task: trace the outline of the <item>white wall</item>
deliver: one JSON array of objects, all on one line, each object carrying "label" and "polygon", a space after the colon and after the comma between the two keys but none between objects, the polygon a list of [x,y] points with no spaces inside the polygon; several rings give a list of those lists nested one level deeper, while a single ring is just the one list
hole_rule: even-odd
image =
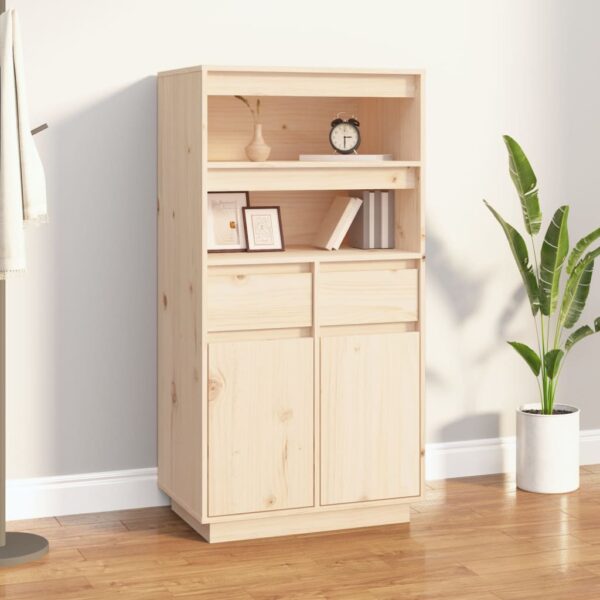
[{"label": "white wall", "polygon": [[[485,196],[509,219],[521,226],[517,199],[510,186],[501,134],[510,133],[523,143],[539,175],[546,218],[562,201],[572,203],[572,227],[577,236],[600,223],[598,150],[600,91],[598,78],[600,55],[595,28],[600,10],[592,0],[425,0],[318,1],[216,0],[203,2],[187,0],[7,0],[21,14],[32,123],[49,122],[50,129],[37,137],[47,174],[51,223],[28,233],[29,271],[9,283],[9,477],[30,477],[144,467],[156,465],[155,362],[155,203],[156,71],[198,64],[222,64],[423,68],[427,69],[426,132],[428,257],[427,322],[427,440],[434,442],[512,435],[516,404],[535,398],[535,383],[503,340],[509,337],[533,342],[530,316],[518,291],[519,278],[501,233],[480,201]],[[581,405],[584,428],[600,428],[598,351],[600,336],[573,351],[561,389],[564,400]],[[600,315],[600,282],[590,301]]]}]

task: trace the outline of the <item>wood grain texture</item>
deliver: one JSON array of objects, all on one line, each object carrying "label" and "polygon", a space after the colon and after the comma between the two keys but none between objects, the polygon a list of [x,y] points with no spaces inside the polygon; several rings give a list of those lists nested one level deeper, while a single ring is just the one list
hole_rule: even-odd
[{"label": "wood grain texture", "polygon": [[319,225],[325,216],[333,199],[337,192],[333,191],[290,191],[284,192],[279,191],[275,192],[251,192],[250,197],[250,206],[279,206],[280,208],[286,248],[302,246],[311,246]]},{"label": "wood grain texture", "polygon": [[319,280],[318,299],[321,325],[339,325],[414,321],[418,320],[418,271],[414,269],[399,269],[343,271],[327,271],[322,273]]},{"label": "wood grain texture", "polygon": [[277,252],[271,253],[267,256],[246,252],[209,254],[208,259],[209,266],[217,266],[259,264],[275,264],[309,262],[329,263],[358,262],[366,262],[388,260],[392,261],[418,259],[422,257],[419,252],[409,252],[392,249],[381,249],[365,250],[343,247],[336,251],[330,251],[302,245],[294,247],[286,247],[286,252]]},{"label": "wood grain texture", "polygon": [[241,190],[254,191],[331,190],[380,189],[389,189],[398,190],[415,188],[418,176],[417,168],[401,166],[397,167],[384,164],[354,169],[350,163],[344,168],[319,165],[300,169],[295,167],[281,168],[269,168],[269,165],[259,168],[252,167],[253,163],[237,163],[241,166],[233,168],[208,167],[208,176],[207,187],[208,191],[237,191]]},{"label": "wood grain texture", "polygon": [[[257,169],[280,166],[290,168],[298,165],[299,154],[327,154],[332,151],[328,138],[331,122],[340,111],[356,114],[358,107],[356,100],[351,98],[261,97],[261,121],[266,142],[272,149],[267,163],[254,163]],[[208,116],[210,127],[208,133],[208,159],[210,168],[237,168],[245,166],[252,168],[253,163],[249,163],[244,149],[252,138],[254,130],[252,116],[244,104],[232,96],[208,96]],[[256,97],[248,97],[249,102],[255,107]],[[292,165],[280,161],[294,161]]]},{"label": "wood grain texture", "polygon": [[512,477],[499,475],[427,483],[424,500],[411,506],[411,523],[342,531],[209,545],[167,507],[35,520],[9,523],[9,530],[27,530],[46,536],[50,541],[50,553],[42,561],[0,571],[0,596],[7,598],[57,600],[104,600],[108,598],[164,600],[191,598],[218,600],[355,600],[596,600],[600,595],[600,466],[581,469],[581,490],[553,497],[517,491]]},{"label": "wood grain texture", "polygon": [[[210,167],[216,169],[237,169],[243,167],[259,170],[267,168],[293,168],[297,169],[318,168],[347,168],[346,163],[322,163],[298,162],[299,154],[330,154],[332,150],[328,138],[331,122],[339,112],[356,116],[361,124],[360,154],[391,154],[395,161],[412,161],[404,166],[419,166],[421,155],[421,98],[373,98],[275,97],[261,96],[260,118],[266,141],[272,149],[268,162],[249,164],[245,149],[254,134],[252,116],[242,102],[232,96],[208,96],[208,117],[210,124],[208,135],[208,158]],[[357,163],[352,168],[365,168],[369,163]],[[399,162],[387,162],[388,166],[402,166]],[[254,106],[256,97],[248,97],[249,102]]]},{"label": "wood grain texture", "polygon": [[206,524],[201,523],[181,507],[174,503],[172,507],[173,511],[183,519],[208,542],[215,543],[287,536],[305,533],[312,533],[325,530],[334,531],[403,523],[409,521],[409,505],[374,506],[366,508],[319,512],[300,514],[281,515],[276,511],[264,518],[213,522]]},{"label": "wood grain texture", "polygon": [[303,327],[312,325],[312,277],[310,273],[258,273],[246,274],[241,269],[230,274],[214,275],[209,273],[207,296],[207,315],[209,331],[229,331],[236,330]]},{"label": "wood grain texture", "polygon": [[281,70],[277,71],[261,71],[243,70],[229,71],[208,69],[208,94],[213,95],[240,95],[338,97],[414,97],[417,80],[417,76],[397,73],[390,74],[373,72],[358,72],[348,73],[328,71],[324,73]]},{"label": "wood grain texture", "polygon": [[304,507],[313,505],[313,446],[314,440],[313,407],[313,338],[259,341],[211,343],[209,349],[209,516],[215,516]]},{"label": "wood grain texture", "polygon": [[321,503],[326,505],[415,496],[420,494],[419,391],[419,334],[415,332],[403,333],[328,337],[321,340]]},{"label": "wood grain texture", "polygon": [[202,448],[201,413],[202,383],[202,304],[200,300],[204,267],[202,261],[203,238],[201,200],[203,192],[201,170],[196,167],[202,160],[202,87],[201,72],[158,79],[158,379],[158,399],[159,483],[164,491],[197,514],[201,514],[202,504],[201,477],[190,477],[190,473],[201,473]]},{"label": "wood grain texture", "polygon": [[422,196],[420,185],[421,178],[419,173],[419,178],[415,185],[415,189],[395,191],[395,211],[396,215],[395,232],[395,245],[397,249],[421,253],[425,253],[425,244],[424,223],[421,212],[422,208],[421,200]]}]

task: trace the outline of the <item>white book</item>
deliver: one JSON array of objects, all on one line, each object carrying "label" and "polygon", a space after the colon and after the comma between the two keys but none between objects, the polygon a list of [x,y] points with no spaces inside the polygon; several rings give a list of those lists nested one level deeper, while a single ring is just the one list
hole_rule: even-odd
[{"label": "white book", "polygon": [[314,246],[328,250],[337,250],[340,246],[363,202],[361,198],[342,196],[337,196],[333,201],[315,237]]},{"label": "white book", "polygon": [[393,160],[392,154],[350,154],[346,155],[333,153],[331,154],[303,154],[299,155],[299,161],[328,162],[366,162],[389,161]]}]

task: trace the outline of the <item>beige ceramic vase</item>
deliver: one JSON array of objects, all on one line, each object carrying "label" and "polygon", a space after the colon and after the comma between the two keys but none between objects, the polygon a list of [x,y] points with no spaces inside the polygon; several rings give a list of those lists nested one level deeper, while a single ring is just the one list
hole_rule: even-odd
[{"label": "beige ceramic vase", "polygon": [[250,144],[245,149],[247,156],[250,161],[259,162],[267,160],[272,148],[265,143],[262,132],[262,124],[256,123],[255,125],[254,136]]}]

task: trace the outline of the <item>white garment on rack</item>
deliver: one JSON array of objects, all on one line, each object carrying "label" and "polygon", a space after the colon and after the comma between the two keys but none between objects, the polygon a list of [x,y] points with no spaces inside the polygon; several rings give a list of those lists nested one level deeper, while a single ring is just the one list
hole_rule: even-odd
[{"label": "white garment on rack", "polygon": [[22,270],[26,267],[24,234],[23,227],[25,221],[44,220],[47,214],[45,177],[42,164],[31,134],[27,108],[19,23],[15,10],[10,10],[0,15],[0,279],[8,272]]}]

